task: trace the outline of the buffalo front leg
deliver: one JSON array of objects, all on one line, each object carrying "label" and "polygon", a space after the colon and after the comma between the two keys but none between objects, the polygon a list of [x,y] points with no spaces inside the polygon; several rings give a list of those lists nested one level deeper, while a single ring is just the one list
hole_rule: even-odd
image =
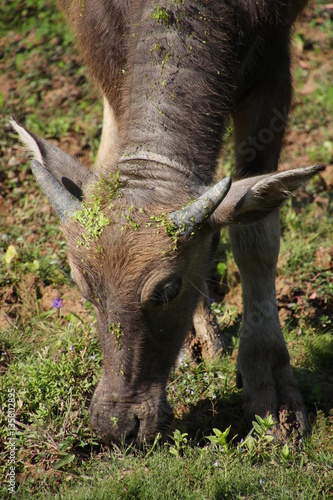
[{"label": "buffalo front leg", "polygon": [[280,232],[279,213],[276,211],[260,222],[246,226],[230,228],[230,235],[234,257],[240,271],[243,295],[243,321],[240,336],[239,354],[237,363],[239,382],[241,382],[244,407],[247,416],[251,421],[256,414],[265,417],[270,414],[281,419],[280,429],[284,435],[286,431],[282,424],[286,412],[292,412],[292,419],[301,433],[305,428],[305,413],[298,385],[291,370],[289,355],[280,326],[276,301],[275,286],[276,265],[279,251]]},{"label": "buffalo front leg", "polygon": [[[229,342],[224,338],[216,319],[215,314],[211,311],[209,296],[209,289],[206,281],[203,280],[200,288],[201,293],[193,315],[192,328],[186,339],[182,355],[197,360],[205,359],[210,360],[219,359],[223,353],[225,353]],[[209,257],[211,263],[216,253],[220,238],[220,233],[217,233],[212,236]]]},{"label": "buffalo front leg", "polygon": [[227,344],[221,332],[215,316],[211,309],[208,296],[208,287],[205,282],[202,286],[202,294],[199,298],[198,302],[194,311],[191,330],[187,334],[183,347],[178,357],[178,365],[186,358],[196,361],[207,360],[214,360],[218,359],[225,353]]},{"label": "buffalo front leg", "polygon": [[[240,272],[243,295],[243,321],[240,337],[238,364],[239,379],[242,381],[244,405],[247,416],[251,419],[257,414],[263,417],[269,414],[279,418],[283,432],[282,420],[288,415],[301,432],[305,426],[305,414],[299,389],[291,369],[288,351],[280,327],[276,302],[275,279],[280,239],[279,214],[277,210],[261,221],[247,226],[229,228],[233,253]],[[289,34],[287,30],[276,31],[257,49],[262,52],[257,69],[244,78],[244,82],[248,81],[248,87],[241,92],[233,113],[235,135],[236,157],[235,177],[239,178],[276,171],[290,106],[291,96],[290,58],[289,51]]]},{"label": "buffalo front leg", "polygon": [[208,287],[206,284],[207,295],[200,297],[193,316],[193,326],[192,331],[189,337],[189,344],[192,356],[197,359],[202,358],[208,360],[212,360],[220,358],[222,354],[226,352],[226,344],[219,327],[215,316],[210,307],[208,296]]}]

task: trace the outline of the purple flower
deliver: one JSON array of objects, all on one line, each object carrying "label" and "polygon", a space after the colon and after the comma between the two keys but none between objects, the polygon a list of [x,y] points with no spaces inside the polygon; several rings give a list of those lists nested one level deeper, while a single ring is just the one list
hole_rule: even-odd
[{"label": "purple flower", "polygon": [[54,299],[53,300],[51,306],[52,308],[53,306],[54,310],[59,309],[61,309],[63,305],[63,299],[59,297],[58,297]]}]

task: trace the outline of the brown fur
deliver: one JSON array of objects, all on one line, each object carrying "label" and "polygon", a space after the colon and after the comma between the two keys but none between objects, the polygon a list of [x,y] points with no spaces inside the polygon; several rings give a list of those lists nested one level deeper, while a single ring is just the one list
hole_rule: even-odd
[{"label": "brown fur", "polygon": [[[135,230],[130,226],[126,227],[127,220],[122,215],[121,209],[109,211],[107,207],[103,212],[124,224],[113,224],[105,228],[98,242],[92,242],[88,252],[84,246],[76,244],[80,241],[82,228],[71,221],[64,226],[73,276],[84,296],[95,305],[98,326],[104,358],[103,376],[92,402],[92,424],[107,442],[125,436],[129,440],[135,437],[139,439],[148,438],[158,429],[162,430],[167,423],[170,410],[165,397],[165,386],[170,369],[173,365],[192,321],[193,307],[203,286],[203,278],[195,274],[193,270],[200,269],[205,276],[208,264],[209,236],[202,238],[198,235],[196,244],[178,241],[178,250],[174,250],[174,240],[155,222],[147,231],[147,225],[152,223],[150,210],[134,215],[132,220],[140,226]],[[155,304],[156,289],[167,280],[177,276],[184,276],[183,290],[170,306]],[[110,331],[110,325],[119,325],[124,335],[117,340]],[[155,207],[157,214],[164,213],[167,207]],[[110,417],[117,420],[117,426],[110,425]],[[122,197],[121,206],[129,206]],[[191,282],[187,282],[185,276],[191,277]]]},{"label": "brown fur", "polygon": [[[227,117],[232,114],[234,119],[236,156],[235,176],[239,178],[276,170],[291,97],[290,59],[289,50],[291,26],[305,2],[299,0],[255,1],[235,0],[198,2],[190,0],[180,3],[166,0],[160,2],[100,0],[58,1],[75,32],[82,57],[114,112],[118,137],[109,140],[117,151],[108,151],[107,137],[103,137],[103,149],[96,170],[108,181],[110,172],[119,171],[122,184],[114,199],[108,201],[107,187],[103,197],[102,211],[109,220],[98,239],[81,244],[83,227],[67,217],[64,224],[73,276],[83,295],[94,304],[104,361],[102,378],[94,396],[91,409],[92,426],[107,440],[134,439],[150,439],[166,425],[170,413],[165,394],[166,381],[192,320],[200,292],[204,292],[212,238],[208,224],[198,228],[190,238],[177,239],[176,248],[173,235],[158,219],[163,213],[169,214],[197,197],[213,178]],[[244,229],[236,227],[231,232],[232,246],[241,272],[245,306],[238,367],[243,380],[245,408],[250,417],[255,413],[277,412],[281,404],[286,403],[299,410],[302,404],[291,371],[276,312],[274,281],[279,239],[277,214]],[[178,170],[162,162],[119,161],[121,154],[150,151],[177,161],[180,165]],[[253,325],[254,308],[267,300],[271,303],[271,315],[262,313],[260,321]],[[58,182],[63,182],[62,176],[51,167]],[[85,187],[86,204],[93,203]]]}]

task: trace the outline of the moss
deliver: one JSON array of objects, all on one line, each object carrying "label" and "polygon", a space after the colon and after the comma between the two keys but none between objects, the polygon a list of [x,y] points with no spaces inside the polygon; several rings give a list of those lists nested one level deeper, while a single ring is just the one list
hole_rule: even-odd
[{"label": "moss", "polygon": [[106,204],[111,203],[110,208],[112,208],[112,202],[115,197],[121,197],[121,189],[125,187],[126,183],[120,180],[120,172],[118,171],[114,173],[110,173],[107,178],[102,178],[100,182],[96,185],[93,193],[90,198],[97,200],[102,204]]},{"label": "moss", "polygon": [[163,24],[167,26],[169,26],[170,22],[170,17],[167,10],[164,8],[158,5],[156,5],[156,10],[150,16],[158,22]]},{"label": "moss", "polygon": [[88,248],[91,242],[97,241],[106,226],[110,225],[111,222],[109,218],[103,214],[100,204],[97,202],[91,204],[87,204],[83,202],[82,209],[76,211],[72,218],[76,222],[81,226],[83,230],[81,234],[82,240],[78,241],[78,245],[82,245]]},{"label": "moss", "polygon": [[109,326],[109,332],[114,336],[115,342],[118,348],[118,350],[121,350],[122,348],[121,340],[124,335],[124,334],[121,328],[121,324],[120,323],[114,324],[116,323],[111,323]]},{"label": "moss", "polygon": [[[180,237],[187,233],[188,235],[189,227],[191,225],[193,225],[193,231],[191,232],[191,236],[194,236],[195,232],[195,225],[193,224],[187,224],[184,222],[177,221],[177,225],[171,220],[169,215],[163,213],[158,216],[152,215],[149,220],[153,221],[146,224],[147,229],[153,225],[158,228],[164,228],[168,235],[173,238],[173,243],[172,250],[177,250]],[[184,221],[188,218],[187,208],[191,206],[197,200],[192,200],[185,206],[181,207],[182,212]],[[194,223],[194,219],[195,218],[191,217],[191,222]],[[165,255],[166,251],[163,251],[163,255]]]},{"label": "moss", "polygon": [[[146,226],[148,228],[154,225],[158,230],[159,233],[159,228],[163,228],[169,236],[173,238],[173,243],[172,250],[177,250],[178,246],[179,235],[181,231],[169,218],[164,212],[158,216],[152,215],[149,219],[153,222],[148,222]],[[163,250],[163,255],[165,255],[167,251]]]},{"label": "moss", "polygon": [[[122,226],[121,230],[123,231],[127,229],[127,228],[131,228],[135,230],[139,229],[140,225],[139,223],[135,222],[135,220],[133,220],[132,213],[134,209],[134,205],[132,205],[128,208],[124,206],[122,210],[122,215],[125,219],[126,221],[124,225]],[[138,209],[139,213],[143,213],[143,210],[144,209],[140,208]]]},{"label": "moss", "polygon": [[96,242],[102,233],[105,227],[111,224],[110,218],[103,213],[103,209],[106,205],[109,209],[113,208],[113,201],[116,197],[120,197],[120,189],[126,184],[119,180],[119,170],[115,173],[111,173],[108,178],[103,178],[93,186],[92,192],[87,200],[82,202],[82,208],[76,211],[72,216],[72,220],[80,225],[83,230],[81,234],[81,240],[78,241],[78,245],[89,248],[91,242]]},{"label": "moss", "polygon": [[118,417],[114,417],[112,416],[111,415],[110,420],[115,428],[116,426],[117,428],[118,423],[118,419],[119,421]]}]

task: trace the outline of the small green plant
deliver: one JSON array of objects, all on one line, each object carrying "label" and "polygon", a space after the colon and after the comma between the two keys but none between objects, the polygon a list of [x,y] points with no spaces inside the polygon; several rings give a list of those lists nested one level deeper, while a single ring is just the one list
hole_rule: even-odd
[{"label": "small green plant", "polygon": [[211,442],[213,444],[224,450],[227,455],[230,450],[227,438],[229,434],[231,429],[231,425],[223,432],[216,428],[213,428],[214,436],[206,436]]},{"label": "small green plant", "polygon": [[[231,429],[231,425],[223,432],[216,428],[212,428],[215,435],[211,436],[206,436],[206,437],[218,451],[214,454],[217,459],[214,463],[216,467],[219,463],[220,453],[222,451],[224,455],[224,475],[226,479],[228,471],[228,466],[232,458],[235,454],[235,448],[230,445],[228,441],[228,436]],[[234,436],[233,440],[237,436]]]},{"label": "small green plant", "polygon": [[173,436],[168,436],[174,441],[174,445],[170,445],[169,452],[174,455],[178,457],[181,457],[184,453],[188,444],[188,438],[187,440],[188,433],[181,433],[181,431],[177,429],[173,432]]},{"label": "small green plant", "polygon": [[287,443],[282,447],[281,454],[282,456],[285,461],[288,462],[291,458],[291,451]]},{"label": "small green plant", "polygon": [[246,451],[247,454],[259,461],[263,461],[268,455],[271,448],[272,443],[275,438],[270,432],[272,428],[277,424],[273,419],[272,414],[265,418],[256,415],[255,418],[257,420],[252,422],[253,428],[240,445],[240,448]]},{"label": "small green plant", "polygon": [[162,439],[162,435],[161,433],[157,433],[157,434],[152,445],[148,447],[145,457],[146,460],[157,448]]}]

